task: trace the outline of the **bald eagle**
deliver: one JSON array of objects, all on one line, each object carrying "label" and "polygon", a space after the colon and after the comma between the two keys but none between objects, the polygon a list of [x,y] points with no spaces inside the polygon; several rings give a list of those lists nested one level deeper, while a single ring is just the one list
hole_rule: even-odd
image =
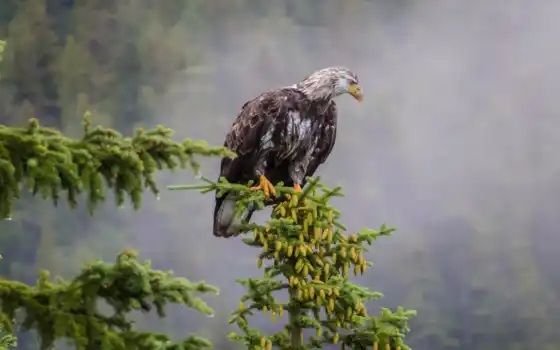
[{"label": "bald eagle", "polygon": [[[246,102],[242,107],[225,139],[224,146],[236,154],[235,158],[225,157],[221,160],[220,177],[224,177],[231,183],[246,184],[251,180],[258,184],[250,189],[263,191],[265,197],[271,199],[268,204],[280,203],[275,192],[274,185],[281,181],[287,186],[292,186],[297,193],[306,184],[306,177],[312,176],[320,165],[325,162],[334,147],[337,128],[337,108],[333,98],[348,93],[358,101],[362,100],[363,94],[356,74],[344,67],[327,67],[313,73],[294,85],[265,92]],[[234,193],[227,193],[215,198],[213,234],[219,237],[230,237],[239,234],[240,227],[243,222],[249,221],[256,208],[252,206],[240,217],[235,217],[236,199]]]}]

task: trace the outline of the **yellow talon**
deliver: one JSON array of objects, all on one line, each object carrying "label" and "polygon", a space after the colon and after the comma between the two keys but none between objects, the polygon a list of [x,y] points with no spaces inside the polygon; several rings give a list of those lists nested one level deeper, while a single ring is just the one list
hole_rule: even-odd
[{"label": "yellow talon", "polygon": [[260,179],[259,184],[258,186],[250,187],[249,189],[253,191],[263,190],[264,194],[265,199],[271,195],[275,196],[276,195],[276,191],[272,183],[264,176],[260,176],[259,181]]}]

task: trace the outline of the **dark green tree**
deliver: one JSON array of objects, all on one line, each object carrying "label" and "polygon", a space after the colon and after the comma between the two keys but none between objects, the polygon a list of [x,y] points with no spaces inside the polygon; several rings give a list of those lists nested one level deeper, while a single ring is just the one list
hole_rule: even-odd
[{"label": "dark green tree", "polygon": [[133,137],[124,137],[115,130],[101,127],[91,128],[86,114],[84,129],[84,136],[80,139],[69,138],[53,128],[41,127],[37,119],[31,119],[26,127],[19,128],[0,126],[0,180],[3,184],[0,188],[0,218],[9,218],[14,200],[19,198],[21,190],[25,187],[34,194],[39,194],[45,199],[50,198],[56,206],[63,193],[71,207],[77,206],[77,197],[83,193],[87,194],[89,211],[93,212],[98,204],[105,200],[105,185],[114,191],[117,205],[122,205],[127,196],[136,210],[141,206],[141,197],[144,190],[148,189],[156,195],[160,192],[153,178],[155,172],[164,169],[173,170],[190,166],[198,172],[200,165],[193,159],[193,155],[218,156],[229,153],[221,147],[209,147],[206,142],[189,140],[179,143],[171,138],[173,131],[160,126],[153,130],[138,129]]},{"label": "dark green tree", "polygon": [[[194,283],[182,278],[173,278],[170,272],[151,270],[149,262],[139,262],[135,251],[124,251],[119,255],[115,264],[107,264],[99,261],[86,266],[78,276],[71,280],[51,282],[47,271],[43,271],[34,287],[12,280],[0,280],[1,324],[5,330],[13,331],[13,319],[18,320],[22,330],[35,330],[40,337],[42,350],[50,348],[57,339],[66,338],[74,341],[77,349],[201,349],[212,346],[208,340],[193,336],[174,344],[168,335],[136,331],[128,315],[133,310],[149,311],[154,308],[160,317],[164,317],[166,303],[180,303],[206,314],[214,312],[195,294],[211,292],[218,293],[217,289],[204,283]],[[119,205],[128,198],[136,209],[140,207],[142,194],[146,188],[156,195],[160,192],[153,179],[154,173],[162,169],[173,170],[189,166],[198,171],[198,163],[192,158],[196,155],[210,156],[231,154],[221,147],[210,147],[207,143],[188,140],[177,142],[171,138],[172,130],[161,127],[151,130],[138,129],[133,137],[124,137],[114,130],[101,127],[91,128],[86,115],[83,138],[79,139],[68,138],[55,129],[40,126],[35,118],[24,128],[0,126],[0,218],[9,219],[13,203],[19,198],[22,190],[29,190],[34,195],[38,194],[57,205],[63,194],[72,208],[78,205],[78,196],[85,194],[91,214],[105,198],[105,186],[112,190]],[[107,313],[99,311],[100,301],[113,309]]]},{"label": "dark green tree", "polygon": [[[6,350],[15,348],[17,345],[17,339],[10,330],[10,328],[5,327],[3,323],[1,323],[0,326],[0,350]],[[2,259],[0,255],[0,260]]]},{"label": "dark green tree", "polygon": [[0,324],[0,350],[2,350],[13,349],[17,347],[17,340],[15,336],[10,332],[5,330],[4,326]]},{"label": "dark green tree", "polygon": [[[356,276],[363,274],[372,263],[365,259],[366,245],[383,236],[389,235],[395,230],[384,225],[378,230],[364,229],[356,234],[347,235],[345,226],[339,222],[341,213],[329,204],[331,198],[342,195],[340,187],[330,189],[321,184],[318,179],[312,179],[302,193],[293,193],[293,189],[277,186],[277,194],[285,195],[287,199],[273,209],[271,218],[264,225],[248,224],[244,230],[253,232],[253,237],[243,239],[245,243],[261,250],[258,256],[258,268],[264,267],[264,276],[260,278],[239,279],[239,283],[248,290],[242,298],[238,310],[234,311],[230,323],[235,323],[243,332],[230,334],[230,339],[243,343],[249,349],[270,349],[274,346],[281,349],[301,350],[306,349],[319,349],[328,344],[339,344],[344,349],[411,349],[403,342],[408,329],[408,319],[417,313],[413,310],[406,311],[399,307],[394,313],[384,307],[378,316],[369,315],[365,305],[367,301],[380,298],[381,294],[352,283],[348,277],[351,269]],[[193,186],[174,186],[169,189],[199,189],[204,192],[217,191],[220,195],[227,191],[239,192],[238,214],[244,211],[249,203],[255,203],[259,209],[264,207],[264,193],[250,191],[247,186],[227,183],[223,178],[219,184],[206,179],[209,185]],[[256,312],[270,313],[273,321],[287,313],[288,319],[285,330],[271,335],[262,334],[259,330],[249,327],[248,317]],[[316,335],[304,339],[304,330],[315,329]],[[280,291],[288,291],[286,296],[278,296]]]}]

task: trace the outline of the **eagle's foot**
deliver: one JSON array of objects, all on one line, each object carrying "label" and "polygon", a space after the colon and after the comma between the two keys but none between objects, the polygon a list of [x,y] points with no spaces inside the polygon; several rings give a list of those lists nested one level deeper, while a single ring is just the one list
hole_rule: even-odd
[{"label": "eagle's foot", "polygon": [[264,176],[260,176],[259,180],[259,184],[258,186],[250,187],[249,189],[253,191],[256,191],[261,190],[264,192],[264,196],[265,198],[270,197],[270,195],[276,196],[276,191],[272,183]]},{"label": "eagle's foot", "polygon": [[301,186],[298,184],[294,184],[293,188],[295,193],[298,193],[302,191]]}]

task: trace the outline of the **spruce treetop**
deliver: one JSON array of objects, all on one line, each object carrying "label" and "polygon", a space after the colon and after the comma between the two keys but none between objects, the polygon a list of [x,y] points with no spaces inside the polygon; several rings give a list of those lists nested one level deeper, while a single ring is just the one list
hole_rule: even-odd
[{"label": "spruce treetop", "polygon": [[[395,229],[382,225],[379,230],[365,229],[350,235],[346,234],[347,228],[339,221],[342,214],[328,203],[333,197],[342,195],[340,187],[332,189],[325,187],[317,178],[310,181],[302,193],[294,193],[292,188],[283,187],[281,182],[275,187],[277,194],[287,197],[285,201],[274,207],[271,218],[263,225],[249,223],[245,225],[244,232],[251,232],[253,237],[244,237],[243,241],[248,245],[259,249],[257,266],[264,269],[263,277],[238,280],[248,291],[242,296],[238,310],[234,311],[230,323],[236,324],[243,332],[230,334],[230,338],[245,345],[249,349],[269,349],[275,348],[295,350],[319,349],[328,344],[340,344],[341,348],[356,349],[404,350],[409,348],[403,341],[408,330],[408,319],[415,315],[415,311],[398,308],[395,313],[383,307],[379,316],[371,316],[366,309],[366,302],[382,297],[381,293],[373,291],[350,282],[350,272],[357,276],[363,274],[372,263],[365,259],[366,245],[371,245],[377,238],[390,235]],[[250,191],[246,185],[231,184],[222,178],[218,184],[204,178],[208,185],[174,186],[170,189],[198,189],[203,192],[216,191],[220,194],[233,190],[238,194],[237,214],[241,214],[251,202],[262,210],[266,202],[263,192]],[[249,317],[258,312],[269,314],[273,322],[287,314],[288,319],[283,331],[268,336],[249,326]],[[314,330],[315,335],[303,336],[309,330]]]}]

